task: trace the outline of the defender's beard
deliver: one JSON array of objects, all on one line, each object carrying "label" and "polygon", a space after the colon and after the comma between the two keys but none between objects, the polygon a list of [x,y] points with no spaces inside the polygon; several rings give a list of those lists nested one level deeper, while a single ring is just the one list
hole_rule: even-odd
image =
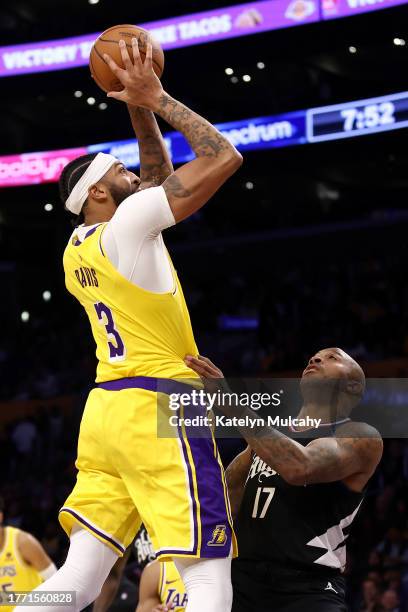
[{"label": "defender's beard", "polygon": [[312,377],[305,377],[301,379],[301,390],[304,400],[318,404],[325,405],[330,405],[333,403],[337,405],[341,392],[345,390],[347,384],[347,380],[336,378],[323,378],[310,376]]}]

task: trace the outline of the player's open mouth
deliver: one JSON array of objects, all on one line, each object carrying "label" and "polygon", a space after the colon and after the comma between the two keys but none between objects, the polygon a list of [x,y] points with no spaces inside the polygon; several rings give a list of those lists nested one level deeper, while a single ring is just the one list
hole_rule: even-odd
[{"label": "player's open mouth", "polygon": [[314,365],[310,366],[309,366],[304,370],[303,375],[304,376],[311,373],[319,370],[320,369],[316,366]]}]

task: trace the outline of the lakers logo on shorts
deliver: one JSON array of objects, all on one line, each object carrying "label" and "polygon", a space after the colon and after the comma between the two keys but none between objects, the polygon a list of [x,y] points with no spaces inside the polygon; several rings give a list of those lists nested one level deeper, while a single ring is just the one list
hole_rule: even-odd
[{"label": "lakers logo on shorts", "polygon": [[206,544],[209,546],[223,546],[227,543],[226,526],[224,525],[217,525],[213,532],[212,537],[212,539]]}]

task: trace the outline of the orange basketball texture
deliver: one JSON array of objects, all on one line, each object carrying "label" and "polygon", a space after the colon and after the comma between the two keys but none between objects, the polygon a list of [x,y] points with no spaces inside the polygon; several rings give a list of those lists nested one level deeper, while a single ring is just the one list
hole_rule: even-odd
[{"label": "orange basketball texture", "polygon": [[112,72],[103,57],[104,52],[108,54],[113,58],[117,65],[123,68],[123,64],[120,51],[119,42],[121,39],[125,41],[130,58],[133,62],[132,42],[132,38],[137,38],[142,62],[146,54],[146,44],[150,41],[153,46],[153,69],[160,78],[164,68],[164,56],[163,51],[160,45],[151,35],[147,30],[133,25],[125,25],[112,26],[103,32],[97,39],[93,45],[91,50],[89,62],[91,74],[95,81],[102,90],[106,92],[113,91],[122,91],[123,85]]}]

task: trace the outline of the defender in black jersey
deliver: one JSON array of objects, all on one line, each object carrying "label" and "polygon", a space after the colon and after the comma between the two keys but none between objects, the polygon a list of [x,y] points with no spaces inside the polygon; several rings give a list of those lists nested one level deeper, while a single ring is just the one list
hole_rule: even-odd
[{"label": "defender in black jersey", "polygon": [[[239,557],[233,563],[234,612],[346,612],[344,580],[342,576],[346,561],[346,541],[353,521],[363,501],[364,489],[380,460],[382,453],[382,441],[377,431],[367,424],[354,422],[349,418],[353,407],[360,401],[366,383],[362,368],[340,348],[320,350],[311,360],[302,375],[301,388],[304,403],[297,418],[304,419],[308,417],[321,419],[320,427],[297,432],[296,440],[290,438],[290,431],[280,431],[266,426],[256,433],[247,427],[238,427],[250,446],[235,458],[226,471],[233,513],[236,517]],[[215,382],[209,379],[222,378],[222,372],[207,358],[187,357],[186,362],[207,381],[207,385],[213,392]],[[250,409],[234,406],[235,413],[242,417],[250,413]],[[333,402],[336,406],[336,419],[332,420]]]}]

